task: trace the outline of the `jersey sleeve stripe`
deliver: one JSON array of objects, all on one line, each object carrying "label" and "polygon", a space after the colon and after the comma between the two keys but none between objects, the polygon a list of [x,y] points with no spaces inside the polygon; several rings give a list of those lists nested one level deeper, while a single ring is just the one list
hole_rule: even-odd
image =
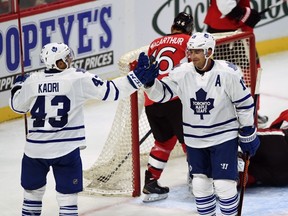
[{"label": "jersey sleeve stripe", "polygon": [[254,104],[252,104],[250,105],[238,107],[236,105],[236,109],[239,110],[247,110],[253,108],[254,108]]},{"label": "jersey sleeve stripe", "polygon": [[249,94],[245,96],[245,97],[240,99],[236,101],[231,102],[233,103],[236,104],[234,103],[239,103],[244,101],[250,98],[251,96],[250,92]]}]

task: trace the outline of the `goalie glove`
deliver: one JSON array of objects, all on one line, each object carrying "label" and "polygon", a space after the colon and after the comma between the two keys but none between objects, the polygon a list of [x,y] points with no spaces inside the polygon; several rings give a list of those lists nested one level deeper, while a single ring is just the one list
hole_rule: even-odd
[{"label": "goalie glove", "polygon": [[152,57],[149,59],[147,55],[143,52],[139,55],[137,67],[132,71],[128,73],[127,77],[131,85],[135,88],[139,88],[143,85],[150,85],[152,86],[156,77],[158,77],[159,73],[159,67],[158,62],[154,60],[156,58]]},{"label": "goalie glove", "polygon": [[227,16],[233,19],[235,19],[239,22],[241,22],[248,26],[252,28],[254,28],[257,23],[261,20],[261,16],[256,10],[246,7],[243,8],[237,5]]},{"label": "goalie glove", "polygon": [[23,74],[25,75],[21,75],[17,76],[13,84],[13,86],[11,90],[11,97],[13,97],[16,91],[22,88],[22,86],[24,82],[30,75],[28,74]]},{"label": "goalie glove", "polygon": [[254,156],[256,152],[260,145],[260,141],[258,137],[256,132],[256,128],[252,126],[248,126],[241,128],[239,131],[239,144],[241,148],[244,153],[246,152],[250,155],[248,156]]}]

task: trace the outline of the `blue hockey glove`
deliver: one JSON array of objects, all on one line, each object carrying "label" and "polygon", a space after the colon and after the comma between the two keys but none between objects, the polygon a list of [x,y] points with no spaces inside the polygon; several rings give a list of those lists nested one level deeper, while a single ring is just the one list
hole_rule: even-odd
[{"label": "blue hockey glove", "polygon": [[149,83],[150,85],[154,83],[154,79],[159,75],[159,68],[158,63],[153,57],[149,59],[147,55],[143,52],[139,54],[138,63],[136,67],[133,71],[129,72],[127,76],[129,81],[133,87],[138,88]]},{"label": "blue hockey glove", "polygon": [[11,93],[12,97],[13,97],[16,91],[22,88],[22,86],[24,82],[30,75],[28,74],[23,74],[25,75],[21,75],[17,76],[13,83],[14,84],[11,90]]},{"label": "blue hockey glove", "polygon": [[153,86],[154,83],[156,78],[158,77],[159,73],[159,65],[154,56],[150,56],[149,61],[151,66],[152,65],[156,67],[150,69],[153,71],[150,71],[150,75],[151,75],[147,80],[147,81],[144,85],[145,87],[149,87]]},{"label": "blue hockey glove", "polygon": [[20,84],[24,82],[30,75],[29,74],[26,74],[22,75],[18,75],[14,81],[13,84],[15,85],[16,84]]},{"label": "blue hockey glove", "polygon": [[254,156],[256,152],[260,145],[260,141],[258,137],[256,132],[257,132],[256,128],[252,126],[248,126],[244,127],[239,130],[239,144],[241,148],[244,153],[246,152],[250,155],[248,156]]}]

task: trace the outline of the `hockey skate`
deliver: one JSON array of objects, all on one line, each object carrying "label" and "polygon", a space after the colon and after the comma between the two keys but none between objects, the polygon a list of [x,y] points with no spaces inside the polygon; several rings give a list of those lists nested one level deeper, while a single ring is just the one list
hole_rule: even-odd
[{"label": "hockey skate", "polygon": [[143,190],[144,195],[143,202],[152,202],[165,199],[168,197],[169,188],[167,187],[163,187],[158,184],[157,180],[153,178],[151,173],[150,172],[146,170],[145,175],[145,184]]}]

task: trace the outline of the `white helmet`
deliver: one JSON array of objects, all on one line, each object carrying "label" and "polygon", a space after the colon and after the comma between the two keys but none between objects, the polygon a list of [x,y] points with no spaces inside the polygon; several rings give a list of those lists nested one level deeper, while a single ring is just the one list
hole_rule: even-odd
[{"label": "white helmet", "polygon": [[69,64],[68,63],[68,57],[72,61],[74,57],[74,54],[72,50],[66,44],[62,43],[50,43],[48,44],[47,44],[42,48],[40,56],[41,60],[45,65],[47,69],[51,69],[64,70],[58,68],[56,62],[59,60],[63,60],[64,63],[66,63],[68,69]]},{"label": "white helmet", "polygon": [[205,57],[209,49],[212,49],[212,53],[208,58],[212,56],[213,55],[216,43],[216,42],[212,34],[206,32],[202,33],[200,32],[196,32],[198,33],[194,33],[190,38],[187,44],[187,50],[194,49],[203,49],[204,51]]}]

